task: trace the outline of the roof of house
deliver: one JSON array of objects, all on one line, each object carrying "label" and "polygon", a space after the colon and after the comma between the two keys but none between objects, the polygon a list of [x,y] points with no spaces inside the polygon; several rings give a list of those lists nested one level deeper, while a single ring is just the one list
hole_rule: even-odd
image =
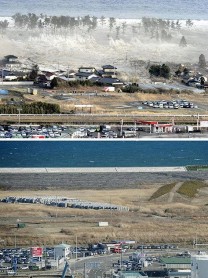
[{"label": "roof of house", "polygon": [[94,77],[90,78],[90,81],[93,82],[99,82],[100,77]]},{"label": "roof of house", "polygon": [[8,55],[3,57],[6,59],[18,59],[18,57],[13,55]]},{"label": "roof of house", "polygon": [[83,67],[79,67],[79,69],[95,69],[95,67],[89,67],[91,66],[87,67],[81,66]]},{"label": "roof of house", "polygon": [[166,264],[191,264],[191,258],[189,257],[171,257],[167,258],[162,258],[160,259],[161,263]]},{"label": "roof of house", "polygon": [[123,84],[123,82],[116,78],[104,77],[102,78],[101,78],[97,81],[103,84]]},{"label": "roof of house", "polygon": [[88,77],[92,75],[94,75],[94,73],[88,73],[82,72],[84,73],[81,72],[79,72],[75,74],[75,76],[84,77]]},{"label": "roof of house", "polygon": [[118,69],[114,66],[110,65],[105,65],[101,67],[104,69]]},{"label": "roof of house", "polygon": [[55,247],[60,248],[58,247],[62,248],[60,247],[65,248],[69,248],[71,246],[67,244],[62,243],[53,247],[57,248]]}]

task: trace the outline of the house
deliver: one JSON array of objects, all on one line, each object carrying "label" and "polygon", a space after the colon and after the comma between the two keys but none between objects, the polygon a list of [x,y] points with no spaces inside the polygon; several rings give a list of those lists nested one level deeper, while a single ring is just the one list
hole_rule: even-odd
[{"label": "house", "polygon": [[168,269],[190,269],[191,267],[191,258],[189,257],[164,257],[160,259],[161,264],[162,264]]},{"label": "house", "polygon": [[168,124],[170,123],[164,124],[160,124],[156,121],[135,121],[138,123],[143,125],[147,127],[146,129],[144,126],[144,130],[145,129],[151,133],[172,133],[173,131],[173,124]]},{"label": "house", "polygon": [[95,73],[96,73],[96,69],[93,67],[80,67],[78,70],[79,73],[92,73],[90,74]]},{"label": "house", "polygon": [[18,57],[17,57],[13,55],[8,55],[4,57],[5,59],[4,63],[5,69],[12,70],[17,70],[17,71],[21,70],[22,64],[18,61]]},{"label": "house", "polygon": [[17,62],[18,61],[18,57],[13,55],[8,55],[4,57],[6,61],[6,62],[10,63],[13,62]]},{"label": "house", "polygon": [[104,78],[100,78],[96,81],[100,84],[106,86],[123,86],[124,84],[122,81],[116,78],[108,77],[102,77]]},{"label": "house", "polygon": [[70,245],[62,243],[63,244],[61,244],[54,246],[54,251],[55,259],[66,258],[71,254]]},{"label": "house", "polygon": [[88,72],[90,73],[83,72],[79,72],[75,74],[76,81],[77,80],[83,81],[90,80],[92,80],[90,79],[95,77],[96,78],[99,77],[95,74]]},{"label": "house", "polygon": [[183,271],[179,270],[172,270],[168,272],[168,278],[190,278],[191,276],[191,270],[187,270],[189,269],[185,270],[181,270]]},{"label": "house", "polygon": [[106,65],[102,66],[102,71],[100,71],[101,76],[104,77],[109,77],[116,78],[117,72],[117,68],[115,66],[109,65]]},{"label": "house", "polygon": [[5,76],[7,76],[11,74],[11,71],[3,69],[1,69],[0,72],[0,77],[3,78],[1,77],[5,78]]},{"label": "house", "polygon": [[47,80],[48,81],[49,81],[53,80],[56,76],[54,72],[44,71],[42,71],[42,74],[45,75],[45,76]]}]

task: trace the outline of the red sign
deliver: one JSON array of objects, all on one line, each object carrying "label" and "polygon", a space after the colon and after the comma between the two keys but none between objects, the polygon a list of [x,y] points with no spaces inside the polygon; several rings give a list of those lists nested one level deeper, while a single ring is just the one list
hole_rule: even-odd
[{"label": "red sign", "polygon": [[41,247],[32,247],[31,250],[31,256],[34,257],[42,257],[43,253],[43,248]]}]

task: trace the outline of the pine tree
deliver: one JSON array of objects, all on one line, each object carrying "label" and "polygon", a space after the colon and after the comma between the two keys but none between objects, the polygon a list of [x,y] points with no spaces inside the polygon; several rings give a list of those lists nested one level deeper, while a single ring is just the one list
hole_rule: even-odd
[{"label": "pine tree", "polygon": [[187,44],[186,40],[184,36],[183,35],[179,44],[180,47],[186,47],[187,45]]},{"label": "pine tree", "polygon": [[206,62],[204,54],[201,54],[199,57],[199,63],[198,64],[199,68],[200,68],[204,69],[206,66]]}]

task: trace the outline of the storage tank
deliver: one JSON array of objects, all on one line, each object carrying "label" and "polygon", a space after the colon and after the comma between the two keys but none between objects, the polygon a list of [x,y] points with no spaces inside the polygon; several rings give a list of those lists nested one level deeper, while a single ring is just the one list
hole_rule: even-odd
[{"label": "storage tank", "polygon": [[200,252],[196,255],[192,255],[191,258],[191,278],[207,278],[208,268],[208,256],[207,254],[203,252]]}]

